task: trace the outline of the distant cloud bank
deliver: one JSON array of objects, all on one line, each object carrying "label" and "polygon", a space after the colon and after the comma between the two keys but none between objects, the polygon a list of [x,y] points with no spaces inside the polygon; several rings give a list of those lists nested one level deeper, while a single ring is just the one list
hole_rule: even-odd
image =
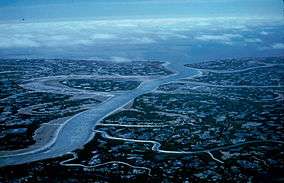
[{"label": "distant cloud bank", "polygon": [[233,40],[238,38],[242,38],[243,36],[239,34],[223,34],[219,35],[203,35],[195,37],[195,39],[202,41],[208,41],[219,42],[225,44],[229,44],[229,45],[233,43]]},{"label": "distant cloud bank", "polygon": [[272,45],[272,48],[275,49],[284,49],[284,43],[276,43]]},{"label": "distant cloud bank", "polygon": [[[200,44],[207,43],[211,43],[222,44],[230,46],[236,43],[241,44],[258,44],[259,47],[267,47],[263,38],[271,36],[271,30],[262,30],[262,27],[269,26],[278,26],[283,25],[282,20],[277,20],[250,18],[233,18],[220,17],[218,18],[183,18],[161,19],[120,20],[83,21],[32,23],[20,23],[0,24],[0,50],[22,48],[55,48],[78,47],[105,45],[122,45],[120,44],[137,45],[164,44],[162,42],[174,39],[189,42],[196,42]],[[284,44],[281,40],[274,41],[269,48],[274,49],[284,49]],[[257,34],[246,36],[251,30],[259,30]],[[119,62],[119,58],[113,58]]]}]

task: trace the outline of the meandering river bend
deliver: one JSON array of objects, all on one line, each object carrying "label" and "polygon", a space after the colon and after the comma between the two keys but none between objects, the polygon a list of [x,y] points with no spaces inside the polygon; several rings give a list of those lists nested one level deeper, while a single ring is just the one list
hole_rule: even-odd
[{"label": "meandering river bend", "polygon": [[140,86],[133,90],[114,95],[114,96],[100,104],[88,110],[78,114],[69,119],[63,123],[56,133],[55,137],[47,143],[39,148],[24,152],[20,153],[10,153],[7,155],[0,155],[0,166],[14,165],[27,163],[35,161],[58,157],[73,151],[79,148],[81,148],[93,138],[95,133],[94,128],[98,123],[106,117],[112,114],[125,106],[137,97],[144,94],[152,91],[162,84],[168,83],[174,81],[184,78],[194,76],[200,72],[198,70],[190,68],[184,66],[184,63],[171,63],[166,66],[175,73],[171,75],[161,78],[157,79],[147,80],[140,85]]}]

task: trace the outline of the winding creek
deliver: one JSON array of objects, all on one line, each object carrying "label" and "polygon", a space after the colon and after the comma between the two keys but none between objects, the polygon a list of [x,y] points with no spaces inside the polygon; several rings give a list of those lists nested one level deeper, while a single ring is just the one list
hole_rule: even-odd
[{"label": "winding creek", "polygon": [[[157,79],[148,79],[142,82],[136,89],[129,91],[112,93],[112,97],[84,112],[78,114],[67,120],[57,129],[56,134],[49,142],[39,148],[22,150],[21,152],[17,151],[13,152],[13,151],[0,155],[0,166],[14,165],[32,162],[34,161],[57,157],[67,154],[73,154],[72,158],[62,161],[60,164],[64,166],[76,166],[90,169],[111,164],[122,164],[135,169],[141,169],[147,171],[150,176],[151,174],[151,169],[142,166],[137,167],[121,161],[112,161],[91,166],[88,166],[80,164],[72,164],[71,161],[77,158],[76,153],[71,152],[77,149],[81,148],[93,138],[96,133],[100,133],[102,137],[108,139],[132,142],[153,144],[152,149],[155,153],[176,154],[206,154],[216,162],[223,164],[224,162],[214,157],[212,152],[246,145],[257,144],[279,144],[284,145],[284,142],[269,140],[264,141],[259,140],[244,142],[236,144],[232,144],[198,151],[171,151],[163,150],[160,143],[156,141],[119,138],[110,136],[106,132],[102,131],[94,130],[96,125],[105,125],[100,123],[104,118],[126,106],[137,97],[154,90],[161,85],[181,79],[186,78],[200,76],[203,70],[186,67],[185,68],[184,63],[171,63],[166,67],[176,73],[165,77]],[[197,82],[191,82],[191,83],[205,86],[222,87],[234,87],[243,88],[250,87],[254,88],[263,87],[283,87],[281,86],[225,86],[213,85]],[[265,66],[261,66],[259,67],[255,67],[252,69],[262,68]],[[244,70],[239,70],[231,72],[241,72]],[[140,127],[138,124],[131,127]],[[146,125],[146,127],[154,127],[150,125]]]},{"label": "winding creek", "polygon": [[174,81],[180,79],[200,74],[198,70],[185,67],[183,63],[171,63],[166,66],[170,69],[176,73],[169,76],[157,79],[147,80],[141,83],[140,86],[133,90],[116,94],[114,96],[98,105],[84,112],[80,113],[65,121],[60,127],[57,131],[55,137],[43,146],[36,149],[25,151],[27,152],[15,153],[9,153],[0,156],[0,166],[14,165],[27,163],[35,161],[58,157],[73,151],[79,148],[81,148],[93,138],[95,133],[94,128],[100,121],[109,115],[119,110],[125,106],[134,99],[139,96],[152,91],[156,89],[159,85]]}]

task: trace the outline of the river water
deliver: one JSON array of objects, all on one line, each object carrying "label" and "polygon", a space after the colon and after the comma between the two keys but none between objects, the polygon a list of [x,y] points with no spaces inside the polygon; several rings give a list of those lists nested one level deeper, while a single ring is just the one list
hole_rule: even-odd
[{"label": "river water", "polygon": [[137,88],[133,90],[129,91],[116,95],[100,104],[84,112],[78,114],[66,121],[64,126],[60,129],[56,137],[51,141],[41,148],[30,151],[24,153],[0,157],[0,166],[23,164],[24,163],[58,157],[82,147],[91,140],[94,136],[93,130],[97,123],[98,123],[104,118],[120,109],[126,105],[134,99],[139,96],[152,91],[156,89],[159,85],[174,81],[183,78],[189,77],[194,75],[199,72],[191,68],[187,68],[181,63],[170,63],[167,67],[176,73],[163,78],[158,79],[150,80],[145,81]]}]

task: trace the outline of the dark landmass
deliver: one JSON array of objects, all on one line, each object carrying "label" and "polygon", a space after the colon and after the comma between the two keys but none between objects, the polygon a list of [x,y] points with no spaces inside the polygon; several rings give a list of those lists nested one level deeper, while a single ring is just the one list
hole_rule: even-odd
[{"label": "dark landmass", "polygon": [[266,58],[223,60],[186,65],[200,70],[201,74],[191,78],[187,78],[163,85],[153,92],[137,97],[132,104],[117,112],[105,118],[94,130],[96,134],[92,140],[82,148],[60,158],[45,160],[22,165],[2,167],[0,181],[5,182],[96,182],[233,182],[283,182],[284,160],[284,137],[283,130],[284,115],[283,58],[272,58]]}]

